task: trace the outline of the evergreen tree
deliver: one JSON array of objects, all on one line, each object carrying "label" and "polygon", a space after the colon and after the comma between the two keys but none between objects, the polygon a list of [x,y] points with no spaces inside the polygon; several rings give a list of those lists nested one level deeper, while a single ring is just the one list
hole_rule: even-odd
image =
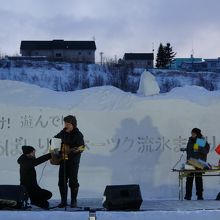
[{"label": "evergreen tree", "polygon": [[168,65],[170,67],[172,62],[174,59],[173,58],[175,57],[176,53],[174,53],[172,48],[170,44],[171,43],[167,43],[165,47],[164,48],[165,53],[166,57],[166,67]]},{"label": "evergreen tree", "polygon": [[170,66],[172,61],[173,61],[174,56],[175,58],[176,53],[174,53],[172,48],[170,44],[171,43],[167,43],[164,47],[162,43],[160,43],[158,50],[156,61],[156,67],[159,68],[165,68]]},{"label": "evergreen tree", "polygon": [[167,62],[166,59],[166,53],[164,47],[162,43],[160,43],[157,54],[156,61],[156,67],[159,68],[163,68],[165,67]]}]

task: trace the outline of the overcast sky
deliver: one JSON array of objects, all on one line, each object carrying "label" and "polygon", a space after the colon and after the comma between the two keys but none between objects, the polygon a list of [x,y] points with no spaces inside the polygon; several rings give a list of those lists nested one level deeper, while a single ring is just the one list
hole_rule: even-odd
[{"label": "overcast sky", "polygon": [[0,50],[1,54],[5,54],[12,55],[19,52],[20,40],[50,40],[54,39],[75,40],[91,40],[95,39],[97,48],[96,52],[97,62],[99,59],[99,53],[102,51],[106,57],[122,57],[125,52],[152,52],[153,46],[156,54],[160,42],[164,44],[170,42],[173,49],[177,53],[177,57],[189,57],[193,49],[195,57],[210,58],[215,58],[220,57],[220,0],[7,0],[0,0]]}]

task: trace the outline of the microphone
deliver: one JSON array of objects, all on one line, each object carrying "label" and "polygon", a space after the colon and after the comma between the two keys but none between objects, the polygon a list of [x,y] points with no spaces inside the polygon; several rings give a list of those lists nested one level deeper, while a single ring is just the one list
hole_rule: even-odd
[{"label": "microphone", "polygon": [[187,151],[187,148],[180,148],[180,151],[185,152],[183,151]]}]

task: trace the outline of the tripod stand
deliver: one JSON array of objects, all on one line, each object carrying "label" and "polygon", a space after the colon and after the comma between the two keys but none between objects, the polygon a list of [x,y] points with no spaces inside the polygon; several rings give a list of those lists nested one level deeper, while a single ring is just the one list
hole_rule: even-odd
[{"label": "tripod stand", "polygon": [[180,156],[179,160],[176,162],[172,169],[173,170],[175,170],[176,166],[180,163],[184,155],[184,151],[186,150],[181,150],[180,148],[180,150],[182,153]]}]

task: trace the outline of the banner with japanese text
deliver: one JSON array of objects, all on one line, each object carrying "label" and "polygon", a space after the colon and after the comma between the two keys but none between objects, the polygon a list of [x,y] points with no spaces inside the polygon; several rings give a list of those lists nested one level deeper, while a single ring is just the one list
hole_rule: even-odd
[{"label": "banner with japanese text", "polygon": [[[190,104],[193,111],[183,115],[181,110],[178,113],[178,105],[174,111],[171,106],[167,105],[161,110],[156,102],[152,102],[147,108],[140,106],[136,106],[135,108],[121,111],[84,111],[77,109],[61,109],[37,107],[26,107],[0,104],[0,168],[1,184],[19,184],[19,167],[17,163],[17,158],[22,154],[21,145],[30,145],[36,147],[36,155],[39,156],[49,152],[49,140],[63,128],[63,118],[67,115],[71,114],[77,117],[79,131],[83,132],[86,148],[82,155],[79,172],[79,178],[80,186],[79,197],[102,197],[106,185],[125,184],[139,184],[144,198],[149,199],[178,198],[178,178],[177,174],[171,171],[175,164],[179,166],[186,161],[186,157],[185,152],[180,152],[180,148],[185,148],[192,128],[195,127],[201,127],[211,147],[207,160],[211,163],[216,164],[218,160],[218,156],[214,153],[214,149],[220,140],[219,135],[220,125],[215,123],[216,117],[220,118],[220,113],[214,108],[208,108],[199,106],[194,104]],[[58,185],[58,170],[59,166],[53,166],[48,162],[37,167],[37,173],[39,185],[44,188],[49,189],[53,192],[54,198],[59,198]],[[210,197],[213,197],[219,189],[220,181],[219,177],[205,179],[204,185],[208,192]],[[208,119],[203,116],[208,115]],[[199,113],[196,111],[199,107]],[[179,108],[183,108],[183,104]]]}]

